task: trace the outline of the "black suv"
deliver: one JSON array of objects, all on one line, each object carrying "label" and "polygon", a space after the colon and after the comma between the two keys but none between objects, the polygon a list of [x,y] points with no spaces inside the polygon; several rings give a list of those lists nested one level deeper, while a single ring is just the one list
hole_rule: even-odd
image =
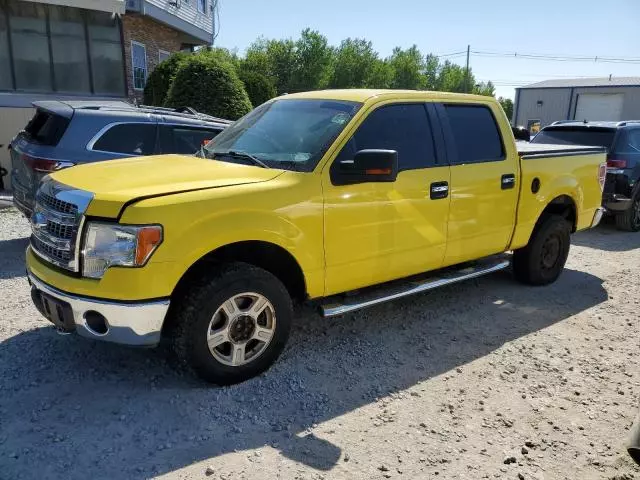
[{"label": "black suv", "polygon": [[640,231],[640,120],[632,120],[617,122],[600,122],[558,121],[544,128],[532,139],[530,143],[553,144],[572,144],[602,146],[607,148],[607,173],[603,196],[603,205],[609,214],[615,215],[616,224],[619,229],[629,231]]}]

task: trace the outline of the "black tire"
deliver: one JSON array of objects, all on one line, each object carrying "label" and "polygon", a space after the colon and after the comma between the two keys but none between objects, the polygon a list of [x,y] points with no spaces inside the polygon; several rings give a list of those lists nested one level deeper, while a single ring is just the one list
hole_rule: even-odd
[{"label": "black tire", "polygon": [[[174,351],[180,361],[187,364],[204,380],[220,385],[228,385],[241,382],[260,374],[269,368],[277,359],[283,350],[289,336],[293,313],[292,303],[289,293],[279,279],[267,271],[245,263],[230,263],[217,266],[215,272],[201,275],[191,280],[182,297],[177,299],[171,309],[170,328],[170,337]],[[244,292],[255,292],[265,297],[272,304],[276,319],[273,336],[264,349],[256,358],[242,365],[233,366],[225,364],[215,358],[207,342],[213,316],[227,300]],[[233,348],[232,342],[228,345]]]},{"label": "black tire", "polygon": [[568,256],[570,247],[570,235],[571,227],[568,221],[559,215],[549,215],[535,228],[527,246],[514,252],[513,259],[513,269],[515,277],[518,281],[526,284],[539,286],[552,283],[559,277],[562,272]]},{"label": "black tire", "polygon": [[640,194],[638,194],[634,200],[631,207],[626,211],[615,214],[616,227],[620,230],[632,232],[636,232],[640,231]]}]

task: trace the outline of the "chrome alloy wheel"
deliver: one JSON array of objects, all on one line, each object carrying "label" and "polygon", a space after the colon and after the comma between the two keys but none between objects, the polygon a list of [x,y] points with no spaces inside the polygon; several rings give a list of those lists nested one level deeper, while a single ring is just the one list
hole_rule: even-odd
[{"label": "chrome alloy wheel", "polygon": [[264,352],[274,336],[276,324],[275,309],[269,300],[263,295],[252,292],[248,292],[235,295],[224,302],[215,312],[209,324],[207,331],[207,341],[209,349],[214,358],[221,363],[230,366],[238,366],[246,364],[256,359]]}]

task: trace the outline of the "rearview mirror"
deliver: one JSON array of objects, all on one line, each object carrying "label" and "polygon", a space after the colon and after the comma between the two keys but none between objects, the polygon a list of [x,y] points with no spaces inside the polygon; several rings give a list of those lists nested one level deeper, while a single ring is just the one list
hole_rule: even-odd
[{"label": "rearview mirror", "polygon": [[374,182],[395,182],[398,172],[398,154],[396,150],[366,149],[357,152],[352,160],[343,160],[333,163],[331,170],[331,180],[334,185],[343,185]]}]

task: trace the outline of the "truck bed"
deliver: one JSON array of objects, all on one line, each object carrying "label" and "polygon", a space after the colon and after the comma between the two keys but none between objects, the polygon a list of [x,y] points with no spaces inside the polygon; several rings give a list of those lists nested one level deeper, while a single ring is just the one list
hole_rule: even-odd
[{"label": "truck bed", "polygon": [[606,153],[605,147],[595,146],[565,145],[545,144],[534,144],[527,142],[516,142],[516,146],[518,153],[523,159],[530,158],[542,158],[554,156],[564,156],[581,155],[599,153]]}]

